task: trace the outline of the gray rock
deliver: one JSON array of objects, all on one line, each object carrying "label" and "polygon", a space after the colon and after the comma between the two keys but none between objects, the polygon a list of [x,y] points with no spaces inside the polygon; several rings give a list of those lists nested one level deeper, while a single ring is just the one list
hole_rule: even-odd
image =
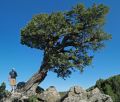
[{"label": "gray rock", "polygon": [[75,87],[71,87],[67,94],[67,97],[62,101],[65,102],[113,102],[110,96],[103,94],[102,94],[98,88],[96,88],[88,92],[87,92],[82,88],[78,86],[73,86]]},{"label": "gray rock", "polygon": [[[65,99],[65,102],[79,102],[80,100],[84,102],[85,101],[87,101],[87,92],[82,88],[78,86],[73,86],[75,87],[71,87],[68,93],[68,98]],[[83,101],[83,99],[84,99],[84,100]],[[64,102],[64,101],[63,100],[63,102]]]},{"label": "gray rock", "polygon": [[94,88],[96,89],[91,90],[91,94],[93,95],[96,94],[101,93],[99,89],[98,88]]},{"label": "gray rock", "polygon": [[[82,88],[78,86],[71,87],[67,94],[66,93],[65,97],[61,98],[59,93],[57,91],[54,86],[49,87],[47,90],[46,90],[39,94],[36,94],[38,99],[40,99],[35,101],[38,102],[113,102],[110,96],[103,94],[102,94],[98,88],[93,89],[87,92],[87,91]],[[0,99],[0,102],[29,102],[28,100],[29,96],[27,96],[27,94],[20,93],[18,92],[14,92],[16,93],[11,93],[11,95],[9,97],[5,98],[4,97],[1,101]]]},{"label": "gray rock", "polygon": [[46,91],[45,91],[38,96],[40,100],[43,100],[45,102],[59,102],[61,97],[60,96],[60,95],[57,91],[54,86],[49,87]]},{"label": "gray rock", "polygon": [[74,95],[78,94],[78,95],[86,93],[86,91],[82,88],[78,86],[73,86],[75,87],[71,87],[69,91],[68,96]]},{"label": "gray rock", "polygon": [[21,93],[15,92],[16,93],[12,93],[10,97],[5,98],[3,102],[26,102],[23,100],[27,100],[29,98]]},{"label": "gray rock", "polygon": [[92,102],[113,102],[111,98],[110,97],[110,96],[103,94],[97,93],[99,94],[94,94],[92,97],[91,96],[89,100]]}]

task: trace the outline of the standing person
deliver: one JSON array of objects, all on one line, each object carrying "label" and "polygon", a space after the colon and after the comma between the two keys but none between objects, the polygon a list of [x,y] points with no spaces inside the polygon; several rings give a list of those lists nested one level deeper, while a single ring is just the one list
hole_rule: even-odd
[{"label": "standing person", "polygon": [[13,94],[14,93],[16,88],[16,81],[17,73],[13,67],[12,69],[9,73],[10,84],[12,89]]}]

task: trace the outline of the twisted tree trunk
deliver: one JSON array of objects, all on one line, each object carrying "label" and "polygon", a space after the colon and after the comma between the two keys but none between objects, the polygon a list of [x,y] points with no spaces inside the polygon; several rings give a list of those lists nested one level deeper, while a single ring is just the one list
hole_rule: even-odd
[{"label": "twisted tree trunk", "polygon": [[25,85],[25,87],[23,89],[24,91],[28,91],[29,90],[35,91],[38,85],[44,80],[47,75],[47,72],[44,72],[40,71],[42,72],[38,72],[31,77],[27,82]]},{"label": "twisted tree trunk", "polygon": [[39,84],[45,79],[47,75],[48,69],[46,66],[47,65],[42,65],[38,72],[33,75],[26,83],[25,86],[20,90],[23,92],[28,93],[26,92],[31,91],[32,93],[36,93],[36,90]]}]

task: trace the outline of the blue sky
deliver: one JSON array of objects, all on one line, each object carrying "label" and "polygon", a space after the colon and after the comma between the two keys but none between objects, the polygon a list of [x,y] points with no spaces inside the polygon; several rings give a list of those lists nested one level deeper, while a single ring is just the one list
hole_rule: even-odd
[{"label": "blue sky", "polygon": [[120,15],[120,5],[119,7],[120,1],[118,0],[67,0],[0,0],[0,83],[4,81],[5,82],[7,83],[7,89],[11,89],[10,88],[8,80],[8,74],[12,67],[15,67],[18,73],[18,76],[17,81],[27,81],[38,69],[41,63],[43,56],[42,57],[43,52],[35,49],[33,49],[29,48],[20,44],[20,30],[31,20],[32,16],[33,16],[40,13],[49,13],[59,11],[69,10],[72,7],[78,3],[84,3],[87,7],[92,5],[94,3],[98,3],[98,4],[102,3],[110,7],[110,11],[106,18],[105,31],[111,34],[112,34],[113,38],[112,40],[106,42],[106,48],[103,49],[95,54],[95,58],[94,58],[92,66],[87,67],[84,72],[84,73],[80,74],[79,72],[76,72],[72,74],[71,78],[64,80],[55,76],[57,75],[51,72],[50,72],[45,80],[39,85],[42,87],[46,89],[50,86],[54,86],[56,87],[58,91],[68,90],[71,86],[75,85],[79,85],[85,88],[87,88],[95,84],[95,81],[101,78],[105,79],[111,76],[115,75],[120,74],[120,39],[120,19],[119,21]]}]

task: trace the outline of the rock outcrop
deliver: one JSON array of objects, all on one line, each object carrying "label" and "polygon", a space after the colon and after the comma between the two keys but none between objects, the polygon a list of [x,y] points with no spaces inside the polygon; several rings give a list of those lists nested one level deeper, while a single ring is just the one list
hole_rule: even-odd
[{"label": "rock outcrop", "polygon": [[[113,102],[110,96],[103,94],[102,94],[98,88],[93,89],[89,91],[87,91],[82,88],[78,86],[71,87],[70,89],[65,96],[66,97],[61,98],[60,94],[59,93],[54,86],[52,86],[50,87],[41,93],[37,94],[39,93],[35,93],[37,98],[37,101],[34,102]],[[0,101],[1,102],[32,102],[30,101],[29,101],[29,97],[24,94],[15,92],[16,93],[11,94],[11,96],[2,100],[3,101]]]},{"label": "rock outcrop", "polygon": [[5,98],[3,98],[0,102],[27,102],[28,101],[28,97],[21,93],[15,92],[16,93],[11,93],[11,95],[9,97]]},{"label": "rock outcrop", "polygon": [[60,94],[59,94],[54,86],[52,86],[47,89],[45,90],[47,91],[45,91],[39,95],[38,96],[39,99],[42,100],[44,101],[42,102],[60,102],[61,96],[60,98]]},{"label": "rock outcrop", "polygon": [[98,88],[96,88],[88,92],[86,91],[82,88],[78,86],[75,86],[71,88],[70,89],[67,94],[66,98],[64,98],[63,102],[113,102],[111,98],[110,97],[110,96],[103,94],[102,94]]}]

